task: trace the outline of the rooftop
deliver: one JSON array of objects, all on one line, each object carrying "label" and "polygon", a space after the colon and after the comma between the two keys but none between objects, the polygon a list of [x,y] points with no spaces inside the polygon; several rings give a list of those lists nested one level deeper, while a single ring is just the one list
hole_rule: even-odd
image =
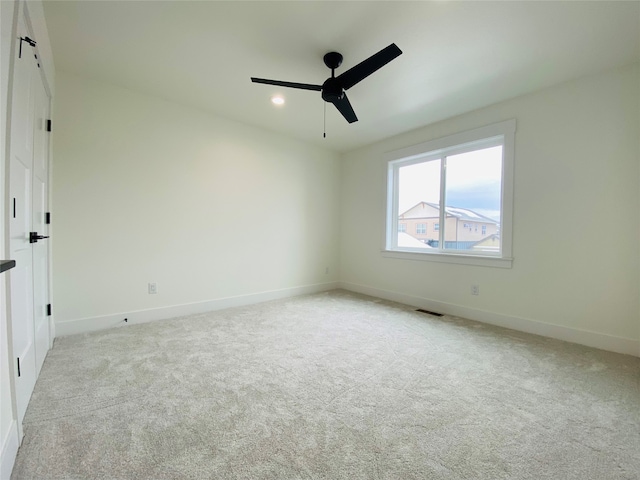
[{"label": "rooftop", "polygon": [[[461,220],[465,220],[479,222],[495,224],[500,223],[495,220],[469,209],[460,207],[446,206],[445,209],[446,215],[456,217]],[[400,215],[403,219],[416,218],[428,218],[434,215],[425,215],[425,210],[429,207],[437,211],[441,210],[439,204],[427,202],[420,202]]]}]

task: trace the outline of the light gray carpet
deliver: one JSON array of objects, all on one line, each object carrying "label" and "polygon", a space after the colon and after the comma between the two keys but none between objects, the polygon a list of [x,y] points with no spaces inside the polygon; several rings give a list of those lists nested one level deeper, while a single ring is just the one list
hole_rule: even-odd
[{"label": "light gray carpet", "polygon": [[640,359],[597,350],[450,317],[434,318],[402,305],[338,291],[59,339],[47,358],[26,415],[25,434],[12,479],[569,479],[640,479]]}]

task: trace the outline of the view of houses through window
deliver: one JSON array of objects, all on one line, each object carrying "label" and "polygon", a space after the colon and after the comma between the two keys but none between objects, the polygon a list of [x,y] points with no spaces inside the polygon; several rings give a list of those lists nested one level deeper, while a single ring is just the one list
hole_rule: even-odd
[{"label": "view of houses through window", "polygon": [[[398,170],[398,246],[416,248],[448,250],[461,250],[470,252],[487,253],[500,251],[501,190],[502,180],[502,145],[465,152],[401,166]],[[444,212],[439,206],[444,201]]]}]

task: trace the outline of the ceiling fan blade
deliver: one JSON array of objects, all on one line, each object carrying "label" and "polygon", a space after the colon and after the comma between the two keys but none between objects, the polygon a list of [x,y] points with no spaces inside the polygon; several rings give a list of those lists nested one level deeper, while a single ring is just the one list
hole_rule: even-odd
[{"label": "ceiling fan blade", "polygon": [[358,119],[348,99],[346,94],[343,94],[342,98],[333,102],[333,103],[339,111],[349,123],[353,123],[359,120]]},{"label": "ceiling fan blade", "polygon": [[271,80],[259,78],[251,77],[251,81],[255,83],[259,83],[280,86],[301,89],[317,91],[321,91],[323,86],[317,85],[300,83]]},{"label": "ceiling fan blade", "polygon": [[350,88],[388,63],[403,53],[394,42],[393,43],[350,69],[344,72],[337,77],[341,84],[343,89],[346,90]]}]

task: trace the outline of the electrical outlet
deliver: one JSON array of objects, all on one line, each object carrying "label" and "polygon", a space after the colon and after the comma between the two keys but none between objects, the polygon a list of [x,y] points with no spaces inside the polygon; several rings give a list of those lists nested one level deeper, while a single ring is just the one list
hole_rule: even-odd
[{"label": "electrical outlet", "polygon": [[328,274],[329,272],[329,267],[326,267],[325,270],[325,274]]},{"label": "electrical outlet", "polygon": [[471,294],[476,296],[479,295],[479,285],[471,285]]},{"label": "electrical outlet", "polygon": [[157,294],[157,283],[153,282],[148,284],[148,293],[151,294]]}]

